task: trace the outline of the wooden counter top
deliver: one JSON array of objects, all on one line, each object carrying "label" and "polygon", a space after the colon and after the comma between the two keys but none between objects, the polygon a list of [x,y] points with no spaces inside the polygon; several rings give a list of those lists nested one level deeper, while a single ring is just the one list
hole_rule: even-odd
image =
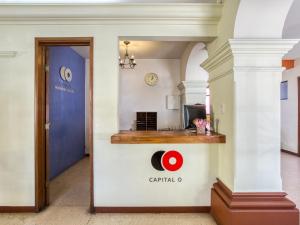
[{"label": "wooden counter top", "polygon": [[114,144],[154,144],[173,143],[182,144],[187,143],[185,144],[198,143],[226,143],[226,136],[221,134],[215,133],[208,134],[202,135],[197,135],[197,134],[187,130],[179,130],[177,131],[121,131],[117,134],[111,136],[111,143]]}]

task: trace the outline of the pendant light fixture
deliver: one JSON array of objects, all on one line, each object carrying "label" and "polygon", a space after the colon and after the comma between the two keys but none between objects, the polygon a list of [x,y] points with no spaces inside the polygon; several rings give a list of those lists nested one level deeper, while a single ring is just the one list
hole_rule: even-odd
[{"label": "pendant light fixture", "polygon": [[125,46],[125,53],[124,58],[121,58],[119,55],[119,65],[121,69],[134,69],[137,64],[136,63],[134,55],[128,56],[130,55],[128,51],[128,47],[130,43],[130,41],[125,41],[123,42]]}]

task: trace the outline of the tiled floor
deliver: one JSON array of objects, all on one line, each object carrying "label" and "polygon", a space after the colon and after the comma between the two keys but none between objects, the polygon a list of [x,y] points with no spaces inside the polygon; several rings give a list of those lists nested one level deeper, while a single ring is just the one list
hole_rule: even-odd
[{"label": "tiled floor", "polygon": [[86,157],[74,166],[67,170],[62,174],[54,179],[50,183],[50,206],[63,206],[65,207],[70,206],[75,206],[88,208],[89,206],[90,192],[89,179],[89,171],[90,167],[89,163],[89,159],[90,158]]},{"label": "tiled floor", "polygon": [[283,189],[288,195],[287,197],[293,201],[297,206],[297,208],[300,208],[300,157],[294,156],[286,153],[282,153],[282,169]]},{"label": "tiled floor", "polygon": [[89,167],[89,159],[86,158],[53,180],[50,184],[50,207],[38,214],[0,214],[0,225],[217,225],[209,214],[89,214],[88,210],[89,200],[89,175],[88,171]]},{"label": "tiled floor", "polygon": [[[52,181],[50,186],[51,194],[50,196],[51,206],[42,212],[37,214],[0,214],[0,225],[217,225],[209,214],[97,214],[93,215],[88,213],[89,197],[89,178],[88,173],[90,159],[86,158]],[[300,158],[288,154],[282,153],[282,170],[284,189],[288,194],[289,198],[293,200],[300,207]]]}]

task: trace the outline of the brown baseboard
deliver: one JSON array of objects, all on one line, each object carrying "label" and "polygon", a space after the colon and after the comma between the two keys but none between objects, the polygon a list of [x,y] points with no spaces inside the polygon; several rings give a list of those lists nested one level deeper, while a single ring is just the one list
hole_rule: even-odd
[{"label": "brown baseboard", "polygon": [[35,213],[36,211],[35,207],[33,206],[0,206],[0,213]]},{"label": "brown baseboard", "polygon": [[300,154],[299,153],[295,153],[284,149],[281,149],[281,153],[282,152],[296,156],[300,157]]},{"label": "brown baseboard", "polygon": [[272,193],[274,192],[252,193],[232,193],[219,179],[213,186],[211,196],[211,213],[219,225],[299,225],[299,212],[294,203],[286,198],[286,193],[280,192]]},{"label": "brown baseboard", "polygon": [[193,206],[191,207],[95,207],[95,212],[98,213],[209,213],[211,207],[209,206]]}]

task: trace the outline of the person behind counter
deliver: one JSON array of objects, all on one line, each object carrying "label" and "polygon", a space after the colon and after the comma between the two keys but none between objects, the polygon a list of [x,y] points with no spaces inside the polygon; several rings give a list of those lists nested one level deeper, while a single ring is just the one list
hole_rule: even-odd
[{"label": "person behind counter", "polygon": [[199,127],[201,125],[197,122],[200,122],[201,118],[202,120],[201,124],[202,122],[203,124],[203,120],[206,120],[206,106],[203,104],[197,104],[193,105],[184,105],[184,128],[187,129],[196,129],[198,124]]},{"label": "person behind counter", "polygon": [[193,121],[193,125],[195,126],[197,133],[198,134],[205,134],[207,130],[208,130],[206,126],[207,126],[207,122],[206,119],[195,118]]}]

